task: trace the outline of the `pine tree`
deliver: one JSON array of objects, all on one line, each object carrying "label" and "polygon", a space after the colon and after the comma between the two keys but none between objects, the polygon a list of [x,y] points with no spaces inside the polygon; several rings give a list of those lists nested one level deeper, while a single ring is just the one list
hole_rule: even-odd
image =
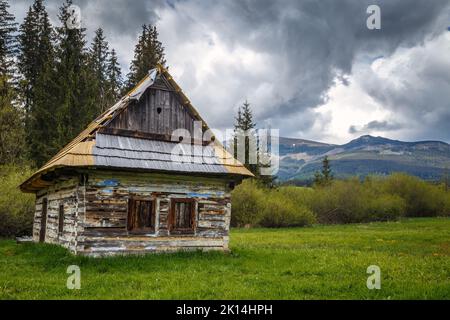
[{"label": "pine tree", "polygon": [[106,96],[107,106],[111,106],[119,100],[121,96],[122,86],[123,85],[122,74],[120,65],[118,62],[117,54],[113,48],[109,55],[109,58],[107,62],[107,92]]},{"label": "pine tree", "polygon": [[103,30],[100,28],[95,31],[95,36],[90,49],[89,54],[89,60],[90,66],[93,76],[94,84],[97,95],[95,106],[96,106],[96,114],[99,114],[105,110],[108,106],[107,96],[108,86],[107,73],[109,54],[109,47],[104,35]]},{"label": "pine tree", "polygon": [[15,92],[11,85],[7,75],[2,75],[0,78],[0,165],[15,163],[20,163],[24,158],[24,147],[25,143],[24,135],[25,133],[23,125],[23,117],[21,109],[13,105]]},{"label": "pine tree", "polygon": [[89,65],[88,54],[85,47],[85,28],[70,28],[67,23],[70,17],[68,9],[72,4],[72,0],[67,0],[60,9],[59,19],[62,25],[57,28],[58,45],[57,48],[56,83],[58,84],[57,97],[58,106],[56,124],[58,133],[57,146],[62,147],[79,134],[97,115],[96,103],[98,95],[95,89],[95,78],[90,69]]},{"label": "pine tree", "polygon": [[13,15],[9,11],[9,5],[8,0],[0,0],[0,76],[5,77],[6,75],[6,79],[11,82],[12,77],[14,73],[13,66],[13,58],[17,51],[17,46],[15,34],[17,30],[17,24]]},{"label": "pine tree", "polygon": [[159,34],[158,34],[156,26],[148,25],[143,24],[142,33],[135,48],[134,58],[131,63],[130,72],[127,76],[127,81],[125,89],[127,91],[131,89],[143,78],[147,75],[149,70],[156,67],[157,64],[165,65],[166,63],[163,44],[158,39]]},{"label": "pine tree", "polygon": [[332,172],[329,159],[328,160],[328,156],[325,156],[322,162],[322,167],[321,172],[316,171],[314,177],[314,184],[318,186],[326,186],[330,184],[334,178]]},{"label": "pine tree", "polygon": [[28,151],[30,159],[38,166],[42,165],[58,152],[61,146],[59,142],[59,133],[57,129],[60,125],[58,122],[58,116],[60,109],[59,93],[60,88],[55,70],[54,63],[48,62],[43,67],[37,79],[34,89],[34,102],[33,109],[30,116],[30,124],[27,128],[27,137]]},{"label": "pine tree", "polygon": [[[41,163],[39,151],[47,148],[41,144],[45,142],[51,144],[52,139],[54,139],[54,130],[49,130],[45,126],[52,122],[54,115],[49,113],[49,119],[43,118],[43,115],[47,114],[46,109],[51,108],[50,102],[53,97],[54,88],[49,78],[54,76],[55,55],[54,48],[54,32],[50,22],[48,14],[42,0],[35,0],[20,27],[18,39],[19,45],[18,66],[21,76],[19,84],[20,99],[25,110],[25,120],[26,138],[28,149],[30,159]],[[36,129],[42,126],[41,130]],[[43,83],[42,79],[47,79]],[[42,123],[35,123],[39,121]]]},{"label": "pine tree", "polygon": [[[235,158],[238,158],[240,154],[237,149],[243,147],[239,145],[239,141],[244,140],[244,144],[245,148],[243,155],[244,159],[240,159],[243,163],[246,168],[252,172],[255,176],[259,176],[258,161],[257,152],[258,154],[258,148],[255,134],[254,130],[256,125],[253,120],[253,114],[248,101],[245,101],[243,105],[239,107],[237,115],[235,119],[235,125],[234,150],[234,154]],[[250,154],[254,152],[256,154]]]}]

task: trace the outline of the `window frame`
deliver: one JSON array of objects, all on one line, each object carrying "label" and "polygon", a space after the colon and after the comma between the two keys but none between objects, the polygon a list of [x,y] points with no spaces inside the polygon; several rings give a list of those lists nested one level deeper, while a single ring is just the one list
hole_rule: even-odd
[{"label": "window frame", "polygon": [[[195,234],[197,223],[197,209],[196,200],[192,198],[172,198],[170,202],[169,223],[169,230],[170,234],[186,234],[190,235]],[[192,228],[175,228],[175,209],[177,203],[184,203],[191,203],[191,220]]]},{"label": "window frame", "polygon": [[[153,235],[156,231],[158,222],[156,212],[156,197],[130,196],[128,200],[128,204],[126,224],[126,229],[129,234],[147,234],[152,233]],[[129,223],[134,207],[136,201],[150,202],[151,206],[150,219],[154,218],[154,227],[147,227],[136,229],[130,229]]]}]

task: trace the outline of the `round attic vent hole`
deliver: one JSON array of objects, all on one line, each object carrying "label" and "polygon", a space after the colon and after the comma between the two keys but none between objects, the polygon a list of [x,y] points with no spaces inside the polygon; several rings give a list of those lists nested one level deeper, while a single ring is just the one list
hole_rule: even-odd
[{"label": "round attic vent hole", "polygon": [[183,136],[179,136],[178,140],[179,138],[179,142],[182,142],[184,138]]},{"label": "round attic vent hole", "polygon": [[160,107],[157,108],[157,112],[159,115],[162,111],[162,108]]}]

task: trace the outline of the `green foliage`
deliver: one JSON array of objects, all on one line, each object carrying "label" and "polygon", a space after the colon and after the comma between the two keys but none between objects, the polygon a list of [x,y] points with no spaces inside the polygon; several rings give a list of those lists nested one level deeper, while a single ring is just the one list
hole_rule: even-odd
[{"label": "green foliage", "polygon": [[[268,189],[256,184],[251,184],[251,192],[248,191],[249,185],[245,183],[237,187],[233,194],[233,202],[243,202],[251,204],[252,211],[250,215],[245,213],[248,208],[243,206],[233,207],[233,215],[238,214],[240,220],[245,220],[246,224],[278,227],[291,225],[303,225],[294,219],[305,216],[304,225],[310,224],[316,221],[325,224],[335,224],[358,223],[377,221],[392,221],[407,216],[413,217],[432,216],[450,216],[450,192],[446,191],[444,185],[434,185],[413,177],[402,174],[395,174],[384,178],[378,177],[369,177],[362,181],[357,178],[342,180],[336,180],[331,183],[313,188],[283,186],[276,189]],[[255,195],[263,195],[253,199]],[[245,194],[245,199],[240,197]]]},{"label": "green foliage", "polygon": [[242,227],[257,224],[261,216],[261,212],[263,208],[263,201],[265,197],[265,190],[260,187],[254,179],[247,179],[233,191],[232,195],[233,199],[232,208],[231,225],[235,227]]},{"label": "green foliage", "polygon": [[448,205],[450,198],[450,192],[446,191],[444,185],[437,186],[426,182],[418,178],[404,174],[398,173],[390,176],[385,182],[384,189],[388,193],[400,196],[406,201],[406,212],[407,216],[415,217],[432,216],[439,216],[450,215],[450,209]]},{"label": "green foliage", "polygon": [[322,162],[322,168],[321,172],[316,171],[314,175],[314,184],[317,186],[325,186],[329,185],[332,181],[333,180],[333,176],[328,156],[325,156]]},{"label": "green foliage", "polygon": [[136,84],[148,74],[148,71],[157,66],[157,64],[165,65],[166,64],[164,48],[158,38],[159,34],[157,30],[156,26],[148,25],[144,24],[142,27],[142,32],[135,48],[134,57],[131,63],[129,74],[127,76],[128,80],[125,89],[127,91],[131,90]]},{"label": "green foliage", "polygon": [[0,76],[12,76],[14,71],[13,64],[13,57],[16,52],[16,38],[14,34],[17,29],[17,24],[13,15],[9,11],[9,5],[8,0],[0,0]]},{"label": "green foliage", "polygon": [[232,226],[236,226],[240,227],[245,226],[282,227],[287,227],[311,225],[315,220],[314,216],[310,210],[304,205],[296,202],[291,198],[289,192],[284,193],[285,189],[271,189],[264,187],[257,179],[250,179],[245,181],[234,190],[232,194],[232,199],[233,203],[232,210]]},{"label": "green foliage", "polygon": [[96,115],[99,115],[109,107],[107,99],[108,82],[107,81],[107,71],[108,65],[109,47],[108,43],[105,39],[104,33],[102,28],[98,28],[95,32],[95,35],[88,54],[88,60],[92,74],[92,83],[97,93],[96,100],[94,106]]},{"label": "green foliage", "polygon": [[113,48],[109,55],[107,66],[106,74],[107,78],[106,97],[107,105],[111,106],[119,100],[121,96],[121,92],[123,84],[121,67],[120,66],[116,52]]},{"label": "green foliage", "polygon": [[[257,139],[255,133],[256,124],[253,120],[253,113],[248,102],[246,101],[239,107],[237,115],[235,118],[233,149],[234,157],[242,162],[247,169],[252,172],[255,176],[259,175],[258,161],[257,156]],[[241,148],[245,148],[243,154]]]},{"label": "green foliage", "polygon": [[85,29],[72,29],[67,27],[66,22],[69,16],[68,7],[72,4],[72,0],[66,0],[60,10],[60,27],[53,28],[42,0],[35,0],[22,23],[18,37],[19,41],[18,68],[20,72],[19,99],[25,110],[26,139],[28,152],[28,158],[38,166],[42,165],[60,149],[76,136],[96,117],[105,109],[117,101],[121,88],[121,73],[115,52],[110,52],[101,28],[97,30],[91,47],[87,50],[85,37]]},{"label": "green foliage", "polygon": [[2,76],[0,74],[0,165],[11,163],[19,163],[24,160],[25,138],[25,133],[23,123],[23,113],[20,109],[13,105],[14,95],[15,97],[14,91],[10,84],[6,75]]},{"label": "green foliage", "polygon": [[280,192],[272,191],[270,196],[264,201],[264,206],[261,219],[258,225],[265,227],[273,227],[277,228],[282,227],[288,227],[305,226],[310,225],[315,222],[315,217],[311,211],[303,204],[296,203]]},{"label": "green foliage", "polygon": [[18,187],[22,182],[32,174],[32,170],[28,167],[8,166],[0,166],[0,179],[2,182],[2,187],[0,193],[0,237],[8,237],[26,235],[31,235],[34,211],[34,195],[22,193]]}]

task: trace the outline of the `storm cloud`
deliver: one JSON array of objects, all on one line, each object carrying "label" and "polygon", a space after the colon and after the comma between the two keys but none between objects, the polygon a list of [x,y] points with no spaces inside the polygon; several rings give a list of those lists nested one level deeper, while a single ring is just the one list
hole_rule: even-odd
[{"label": "storm cloud", "polygon": [[387,121],[379,121],[375,120],[370,122],[359,128],[358,127],[354,125],[350,126],[349,131],[349,133],[353,134],[358,133],[362,134],[363,133],[381,132],[397,130],[402,128],[402,125],[397,123],[390,123]]},{"label": "storm cloud", "polygon": [[[252,103],[258,125],[280,129],[282,135],[312,139],[329,139],[334,142],[353,137],[363,132],[373,131],[405,139],[441,139],[450,141],[450,134],[446,124],[450,119],[450,68],[448,28],[450,24],[450,3],[446,0],[421,1],[417,0],[392,1],[358,0],[285,1],[247,0],[204,1],[200,0],[164,1],[74,0],[80,7],[89,38],[97,27],[103,27],[111,45],[118,51],[123,69],[127,70],[141,25],[152,22],[158,26],[161,40],[166,48],[167,59],[170,70],[188,95],[212,127],[221,129],[232,126],[234,114],[241,103],[247,99]],[[366,27],[367,7],[375,3],[381,7],[381,30],[370,30]],[[24,9],[33,1],[15,0],[10,3],[15,14],[20,18],[25,14]],[[56,25],[56,12],[62,0],[47,0],[46,4]],[[332,129],[332,123],[337,121],[336,115],[349,122],[345,130]],[[342,87],[346,92],[345,100],[340,96],[331,94],[336,87]],[[355,124],[352,109],[363,114]],[[376,115],[369,112],[375,106],[380,110]]]}]

